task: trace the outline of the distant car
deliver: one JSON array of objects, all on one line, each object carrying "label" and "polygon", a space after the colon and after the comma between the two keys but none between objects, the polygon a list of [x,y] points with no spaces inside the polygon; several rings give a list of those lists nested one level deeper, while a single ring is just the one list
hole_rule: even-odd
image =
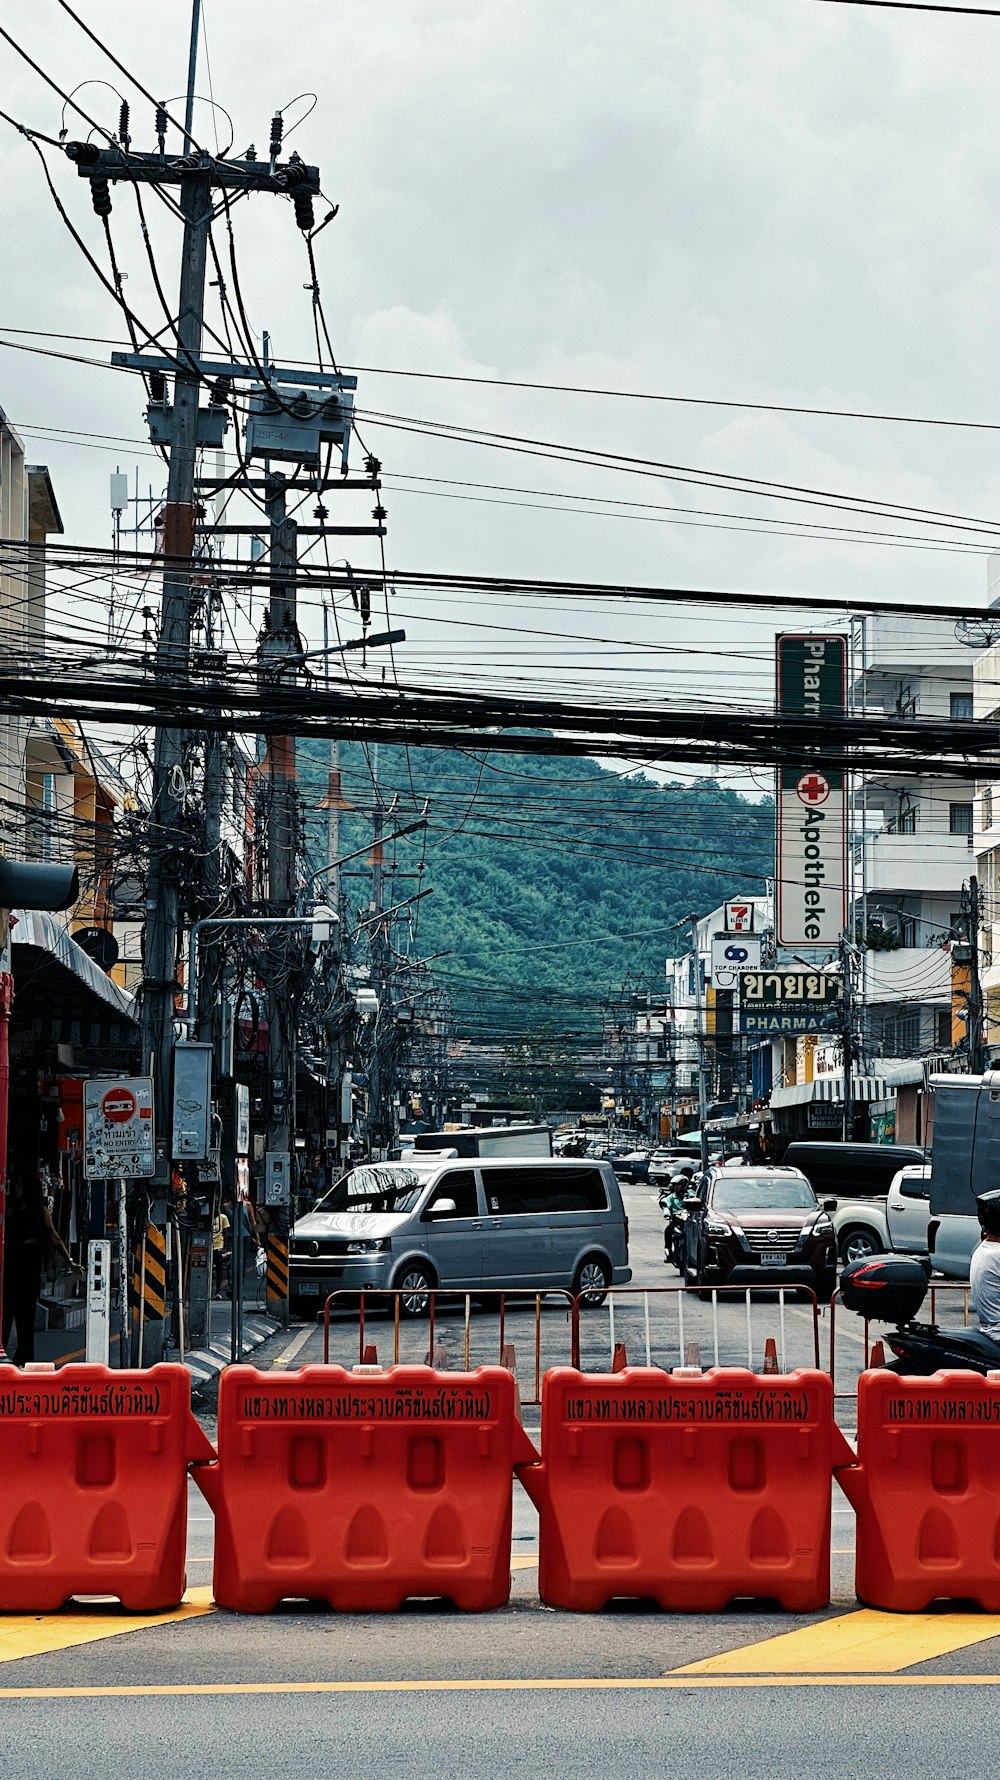
[{"label": "distant car", "polygon": [[676,1172],[680,1162],[697,1160],[689,1152],[678,1148],[662,1148],[653,1152],[648,1164],[647,1177],[650,1183],[664,1184]]},{"label": "distant car", "polygon": [[813,1288],[821,1301],[830,1299],[837,1284],[836,1236],[828,1207],[820,1204],[806,1176],[794,1168],[747,1167],[737,1168],[710,1168],[689,1198],[685,1232],[684,1275],[686,1284],[702,1287],[721,1285],[802,1284]]},{"label": "distant car", "polygon": [[650,1163],[650,1152],[646,1149],[637,1148],[612,1154],[609,1158],[616,1174],[621,1178],[635,1181],[647,1179]]}]

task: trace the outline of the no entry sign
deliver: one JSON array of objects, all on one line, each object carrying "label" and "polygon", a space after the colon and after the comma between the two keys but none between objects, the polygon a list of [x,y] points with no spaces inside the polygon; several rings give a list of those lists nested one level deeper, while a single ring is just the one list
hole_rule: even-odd
[{"label": "no entry sign", "polygon": [[154,1170],[154,1131],[151,1077],[88,1081],[84,1083],[84,1116],[85,1130],[84,1163],[86,1179],[150,1178]]}]

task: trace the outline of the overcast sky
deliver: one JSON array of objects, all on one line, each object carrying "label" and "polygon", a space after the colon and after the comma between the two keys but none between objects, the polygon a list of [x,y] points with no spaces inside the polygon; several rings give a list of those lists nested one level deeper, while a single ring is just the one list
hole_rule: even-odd
[{"label": "overcast sky", "polygon": [[[999,417],[1000,22],[786,0],[381,0],[378,5],[204,0],[213,92],[233,115],[237,145],[266,149],[271,110],[312,87],[320,102],[289,143],[321,167],[325,193],[342,208],[317,243],[326,312],[342,363],[603,385],[650,392],[989,420]],[[657,517],[657,524],[436,497],[392,480],[404,473],[742,513],[779,512],[754,499],[394,433],[371,422],[362,430],[385,463],[393,566],[867,597],[979,600],[987,579],[983,558],[758,535]],[[364,375],[358,405],[976,515],[1000,515],[1000,435],[436,384]],[[70,539],[95,543],[109,537],[107,476],[116,463],[156,480],[158,465],[137,446],[58,444],[48,428],[142,437],[141,392],[131,378],[0,350],[0,405],[23,433],[32,459],[50,464]],[[30,146],[0,123],[1,325],[122,337],[114,308],[58,219]],[[269,328],[277,355],[312,354],[306,258],[288,205],[259,196],[236,211],[244,296],[255,329]],[[150,89],[169,98],[184,87],[189,9],[185,0],[78,0],[86,20]],[[0,21],[62,86],[119,76],[54,0],[0,1]],[[705,643],[707,632],[666,615],[591,611],[572,620],[587,635]],[[61,104],[1,43],[2,108],[54,136]],[[113,229],[130,299],[154,329],[164,319],[148,282],[130,194],[116,194]],[[48,150],[66,207],[103,265],[103,236],[75,170]],[[417,674],[462,632],[427,629],[401,597],[415,646],[404,664]],[[176,288],[177,230],[156,217],[157,256],[168,292]],[[78,96],[98,120],[116,127],[117,98],[94,85]],[[151,107],[131,91],[134,146],[153,147]],[[675,661],[664,688],[705,688],[697,659]],[[567,629],[566,612],[517,613],[505,606],[501,622]],[[764,648],[762,629],[734,622],[711,640]],[[199,108],[197,133],[214,147],[208,112]],[[199,92],[209,89],[203,44]]]}]

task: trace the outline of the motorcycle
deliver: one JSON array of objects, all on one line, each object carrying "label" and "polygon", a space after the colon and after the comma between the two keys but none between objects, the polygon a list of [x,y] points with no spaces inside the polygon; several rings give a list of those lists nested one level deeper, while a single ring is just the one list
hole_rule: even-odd
[{"label": "motorcycle", "polygon": [[658,1199],[660,1208],[665,1218],[664,1237],[664,1264],[673,1264],[678,1271],[683,1273],[684,1262],[686,1213],[680,1202],[688,1187],[687,1177],[680,1177],[680,1185],[676,1187],[673,1181],[659,1192]]},{"label": "motorcycle", "polygon": [[843,1270],[839,1292],[846,1308],[865,1319],[896,1324],[885,1340],[895,1357],[886,1369],[901,1376],[929,1377],[939,1370],[968,1370],[984,1376],[1000,1369],[1000,1344],[977,1329],[943,1329],[934,1323],[920,1323],[915,1320],[929,1288],[929,1265],[913,1258],[882,1256],[875,1259],[859,1260]]}]

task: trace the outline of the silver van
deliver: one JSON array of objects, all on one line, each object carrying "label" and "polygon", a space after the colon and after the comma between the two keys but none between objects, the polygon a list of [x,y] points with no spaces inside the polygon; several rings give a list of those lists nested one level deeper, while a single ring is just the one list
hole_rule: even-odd
[{"label": "silver van", "polygon": [[401,1162],[363,1164],[344,1176],[292,1229],[289,1247],[289,1293],[291,1314],[314,1318],[331,1292],[383,1288],[400,1289],[402,1313],[415,1317],[426,1312],[428,1287],[472,1292],[514,1288],[565,1288],[584,1295],[587,1304],[599,1304],[608,1286],[628,1283],[628,1226],[617,1177],[608,1162],[531,1158],[445,1159],[431,1155]]}]

